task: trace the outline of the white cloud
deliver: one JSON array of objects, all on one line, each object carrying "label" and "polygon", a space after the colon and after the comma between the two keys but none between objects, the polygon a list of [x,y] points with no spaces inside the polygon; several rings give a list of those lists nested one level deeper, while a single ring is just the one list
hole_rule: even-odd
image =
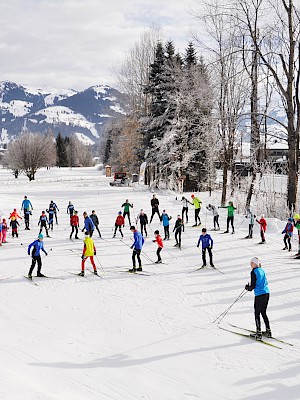
[{"label": "white cloud", "polygon": [[122,58],[125,52],[139,37],[143,30],[153,24],[160,25],[166,38],[174,40],[176,47],[182,51],[190,38],[191,25],[197,23],[189,13],[191,7],[195,4],[195,0],[130,0],[26,0],[12,0],[8,2],[0,2],[1,27],[0,34],[0,49],[1,53],[0,74],[1,80],[11,80],[16,82],[39,86],[44,85],[66,88],[82,89],[98,83],[109,84],[114,84],[112,69]]}]

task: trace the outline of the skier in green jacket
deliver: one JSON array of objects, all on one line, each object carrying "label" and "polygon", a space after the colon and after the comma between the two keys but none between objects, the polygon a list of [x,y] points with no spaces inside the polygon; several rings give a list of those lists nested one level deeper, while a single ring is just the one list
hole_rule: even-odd
[{"label": "skier in green jacket", "polygon": [[228,215],[227,216],[227,230],[223,233],[229,233],[229,224],[231,223],[232,230],[232,234],[236,233],[235,232],[234,227],[234,210],[236,210],[236,206],[235,208],[232,201],[229,201],[228,204],[228,206],[220,207],[223,208],[227,208]]},{"label": "skier in green jacket", "polygon": [[[193,201],[189,203],[193,205],[194,205],[195,209],[195,225],[194,223],[193,227],[200,226],[201,224],[201,220],[199,215],[201,210],[202,201],[197,197],[196,198],[194,194],[191,195],[192,200]],[[199,220],[199,225],[198,223]]]},{"label": "skier in green jacket", "polygon": [[133,208],[133,204],[130,204],[128,199],[126,199],[125,203],[123,203],[121,207],[124,207],[123,214],[124,219],[126,216],[127,215],[129,221],[129,225],[131,225],[130,214],[130,208]]}]

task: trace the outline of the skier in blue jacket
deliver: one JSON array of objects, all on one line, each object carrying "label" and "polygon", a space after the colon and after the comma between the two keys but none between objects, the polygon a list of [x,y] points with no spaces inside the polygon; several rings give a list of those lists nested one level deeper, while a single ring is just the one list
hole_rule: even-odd
[{"label": "skier in blue jacket", "polygon": [[92,237],[95,226],[92,220],[85,211],[83,214],[84,220],[84,226],[82,230],[82,232],[84,231],[88,232],[90,237]]},{"label": "skier in blue jacket", "polygon": [[24,200],[22,202],[21,210],[24,210],[24,214],[27,211],[31,210],[29,209],[33,210],[33,207],[30,201],[27,197],[28,196],[24,196]]},{"label": "skier in blue jacket", "polygon": [[266,327],[266,331],[265,333],[267,337],[272,337],[269,321],[266,313],[269,299],[269,290],[268,283],[265,272],[261,267],[261,262],[257,257],[251,258],[250,264],[252,269],[251,274],[251,283],[246,284],[245,288],[248,292],[254,290],[255,297],[254,304],[254,309],[256,328],[256,332],[255,336],[256,340],[262,340],[262,336],[260,316],[261,314],[264,321]]},{"label": "skier in blue jacket", "polygon": [[[131,272],[142,271],[142,265],[140,256],[144,242],[144,239],[141,233],[136,230],[135,226],[131,226],[129,230],[133,233],[133,237],[134,241],[131,247],[133,250],[132,256],[133,268],[128,271]],[[139,266],[136,270],[136,264],[135,257],[137,257],[137,258]]]},{"label": "skier in blue jacket", "polygon": [[170,221],[172,217],[167,214],[166,211],[167,210],[163,210],[161,217],[162,224],[164,228],[164,235],[165,235],[163,240],[168,240],[170,239],[170,235],[169,231]]},{"label": "skier in blue jacket", "polygon": [[40,252],[43,251],[47,257],[48,254],[44,248],[43,238],[43,234],[40,233],[38,236],[38,239],[31,243],[28,247],[28,254],[29,256],[31,251],[32,262],[28,275],[28,278],[32,279],[32,273],[35,267],[36,262],[38,264],[37,277],[44,277],[44,276],[41,272],[42,263],[41,259],[41,255]]},{"label": "skier in blue jacket", "polygon": [[202,247],[202,256],[203,264],[201,268],[204,268],[206,265],[206,250],[208,251],[210,260],[210,266],[213,267],[214,267],[212,255],[213,241],[213,240],[209,234],[207,234],[207,230],[208,229],[204,228],[202,229],[202,233],[199,238],[197,245],[198,248],[200,244],[201,241]]}]

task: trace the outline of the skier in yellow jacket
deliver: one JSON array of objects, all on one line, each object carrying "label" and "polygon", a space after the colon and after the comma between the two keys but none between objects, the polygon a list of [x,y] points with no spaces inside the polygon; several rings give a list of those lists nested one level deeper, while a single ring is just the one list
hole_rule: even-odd
[{"label": "skier in yellow jacket", "polygon": [[93,267],[95,276],[96,275],[98,275],[96,266],[94,260],[94,255],[96,255],[96,248],[94,244],[93,239],[89,236],[89,232],[85,232],[84,246],[83,251],[81,258],[82,259],[81,268],[81,272],[77,275],[82,276],[84,276],[85,272],[85,262],[87,258],[90,258],[91,263]]},{"label": "skier in yellow jacket", "polygon": [[[195,225],[194,223],[193,227],[199,226],[201,225],[201,220],[199,215],[201,210],[202,201],[197,197],[196,198],[194,194],[191,195],[192,201],[193,202],[188,202],[193,205],[194,205],[195,209]],[[199,219],[199,223],[198,225],[198,221]]]}]

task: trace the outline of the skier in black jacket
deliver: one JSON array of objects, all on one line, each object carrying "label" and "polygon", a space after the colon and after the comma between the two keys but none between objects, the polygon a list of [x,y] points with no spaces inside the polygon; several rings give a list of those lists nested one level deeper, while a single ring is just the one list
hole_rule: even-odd
[{"label": "skier in black jacket", "polygon": [[158,205],[159,207],[159,200],[157,199],[155,194],[153,194],[153,198],[151,199],[152,215],[151,213],[150,224],[151,224],[153,218],[156,212],[158,215],[160,220],[161,218],[161,216],[160,215]]},{"label": "skier in black jacket", "polygon": [[137,217],[136,222],[137,224],[139,219],[141,227],[141,233],[143,236],[143,232],[145,229],[146,238],[147,236],[147,231],[146,226],[148,223],[148,218],[146,214],[144,212],[142,208],[140,211],[140,212]]},{"label": "skier in black jacket", "polygon": [[95,210],[92,210],[92,215],[91,213],[90,217],[93,222],[95,226],[95,229],[98,231],[100,239],[102,237],[101,234],[101,233],[98,227],[99,223],[99,220],[97,214],[96,215]]}]

